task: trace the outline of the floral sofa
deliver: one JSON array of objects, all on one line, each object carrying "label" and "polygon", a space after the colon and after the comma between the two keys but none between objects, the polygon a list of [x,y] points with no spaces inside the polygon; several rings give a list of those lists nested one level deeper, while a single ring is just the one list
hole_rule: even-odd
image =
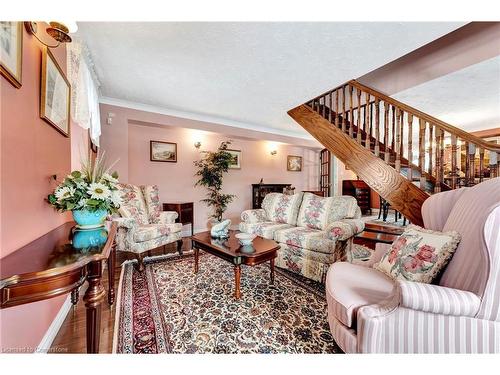
[{"label": "floral sofa", "polygon": [[116,238],[116,242],[117,250],[134,253],[138,261],[139,270],[143,271],[143,256],[145,252],[170,243],[177,242],[177,249],[182,256],[182,224],[174,222],[178,216],[177,212],[161,211],[158,190],[158,186],[154,185],[150,186],[138,186],[126,184],[118,184],[118,188],[122,199],[122,203],[118,211],[120,218],[112,218],[118,225],[118,230]]},{"label": "floral sofa", "polygon": [[346,196],[320,197],[310,193],[300,193],[292,195],[287,195],[279,193],[270,193],[265,196],[261,209],[246,210],[241,215],[242,221],[239,226],[240,231],[247,233],[252,233],[268,239],[273,239],[281,245],[275,265],[302,275],[315,281],[324,282],[328,268],[332,263],[346,259],[346,253],[350,248],[353,236],[361,232],[364,228],[364,222],[360,220],[361,212],[354,197]]}]

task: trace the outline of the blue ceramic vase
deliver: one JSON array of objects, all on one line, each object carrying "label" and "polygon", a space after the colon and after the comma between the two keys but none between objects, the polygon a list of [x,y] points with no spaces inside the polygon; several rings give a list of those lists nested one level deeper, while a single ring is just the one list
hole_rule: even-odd
[{"label": "blue ceramic vase", "polygon": [[82,230],[75,230],[72,240],[73,248],[81,250],[96,248],[99,248],[105,244],[107,240],[108,233],[105,229],[101,228],[102,229]]},{"label": "blue ceramic vase", "polygon": [[76,210],[72,211],[73,217],[79,228],[95,228],[103,225],[107,215],[107,211],[105,210],[90,211],[86,209],[81,210]]}]

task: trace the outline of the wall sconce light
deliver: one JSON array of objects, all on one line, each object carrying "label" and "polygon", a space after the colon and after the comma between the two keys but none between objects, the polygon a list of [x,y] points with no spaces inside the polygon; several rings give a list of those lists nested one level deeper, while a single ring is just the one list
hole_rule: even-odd
[{"label": "wall sconce light", "polygon": [[273,156],[277,154],[277,150],[273,150],[269,153]]},{"label": "wall sconce light", "polygon": [[198,149],[201,147],[201,143],[202,142],[198,141],[194,143],[195,148]]},{"label": "wall sconce light", "polygon": [[38,26],[38,22],[28,21],[24,22],[25,27],[29,34],[31,34],[41,43],[49,48],[54,48],[58,47],[62,43],[69,43],[73,40],[69,35],[69,33],[73,33],[77,31],[78,27],[76,22],[70,22],[64,23],[53,21],[49,23],[50,26],[45,30],[48,35],[58,43],[54,45],[50,45],[45,42],[37,36]]}]

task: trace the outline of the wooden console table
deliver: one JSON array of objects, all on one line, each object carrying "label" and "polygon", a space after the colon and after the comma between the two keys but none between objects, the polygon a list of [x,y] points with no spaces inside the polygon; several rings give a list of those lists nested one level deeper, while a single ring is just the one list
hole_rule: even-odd
[{"label": "wooden console table", "polygon": [[[101,303],[106,296],[106,292],[101,284],[103,261],[107,261],[109,283],[108,298],[108,303],[113,304],[115,295],[114,286],[114,271],[116,254],[114,243],[116,232],[116,222],[106,227],[93,230],[91,235],[88,231],[81,231],[75,230],[75,222],[68,222],[3,258],[0,265],[0,308],[6,308],[47,299],[71,292],[71,302],[75,305],[78,301],[78,288],[87,280],[89,285],[83,298],[86,308],[87,353],[99,353]],[[86,247],[79,249],[73,248],[76,238],[81,243],[90,244]]]},{"label": "wooden console table", "polygon": [[176,221],[184,225],[191,224],[191,235],[195,234],[194,233],[194,206],[193,202],[174,202],[170,203],[163,203],[163,211],[174,211],[178,213],[178,217]]}]

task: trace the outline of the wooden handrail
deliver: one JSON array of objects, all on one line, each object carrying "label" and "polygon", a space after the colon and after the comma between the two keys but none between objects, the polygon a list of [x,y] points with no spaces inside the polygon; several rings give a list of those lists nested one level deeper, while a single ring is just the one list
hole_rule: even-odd
[{"label": "wooden handrail", "polygon": [[457,136],[463,140],[474,144],[479,147],[481,147],[490,151],[494,151],[500,154],[500,145],[488,142],[463,130],[456,127],[414,108],[388,96],[376,90],[362,84],[355,80],[351,80],[347,84],[351,85],[375,97],[391,104],[404,110],[404,111],[428,122],[438,126],[449,133]]}]

